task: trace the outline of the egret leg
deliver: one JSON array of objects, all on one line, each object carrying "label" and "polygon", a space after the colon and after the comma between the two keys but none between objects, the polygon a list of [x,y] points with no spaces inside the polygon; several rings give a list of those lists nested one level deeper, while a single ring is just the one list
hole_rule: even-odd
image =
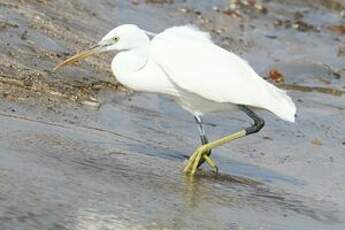
[{"label": "egret leg", "polygon": [[208,139],[206,135],[206,132],[204,128],[204,123],[202,118],[201,115],[197,114],[194,115],[195,120],[198,125],[201,142],[202,146],[203,145],[208,143]]},{"label": "egret leg", "polygon": [[[202,146],[208,144],[208,140],[205,129],[204,128],[204,123],[201,115],[199,114],[195,114],[194,116],[195,120],[198,125],[199,133]],[[198,168],[206,161],[217,174],[218,170],[218,169],[214,161],[209,157],[211,154],[212,150],[208,150],[205,154],[200,160],[197,167]]]},{"label": "egret leg", "polygon": [[[213,149],[220,146],[230,142],[236,139],[258,132],[263,128],[265,123],[263,119],[259,117],[259,116],[246,106],[242,105],[239,105],[239,108],[254,121],[253,125],[247,128],[230,135],[211,142],[203,145],[196,149],[196,150],[191,156],[184,170],[185,173],[189,173],[193,176],[195,174],[197,169],[200,164],[201,159],[208,161],[209,157],[208,152]],[[210,165],[214,164],[216,168],[216,166],[212,159]]]}]

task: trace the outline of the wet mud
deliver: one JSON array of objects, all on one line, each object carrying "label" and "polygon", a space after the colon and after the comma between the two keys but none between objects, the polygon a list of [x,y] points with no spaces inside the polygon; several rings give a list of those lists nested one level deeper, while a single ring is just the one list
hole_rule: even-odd
[{"label": "wet mud", "polygon": [[[0,229],[230,229],[345,229],[345,94],[344,40],[345,4],[342,0],[299,1],[295,0],[267,1],[118,1],[102,0],[96,1],[0,0]],[[71,54],[93,44],[112,28],[123,23],[135,23],[148,30],[158,32],[169,26],[191,23],[210,33],[216,43],[244,57],[263,77],[288,91],[297,105],[298,115],[295,124],[285,123],[266,111],[259,112],[267,124],[263,131],[215,150],[213,155],[220,168],[220,175],[215,175],[205,166],[194,179],[184,176],[181,172],[184,161],[199,144],[197,128],[192,117],[167,97],[133,92],[126,89],[117,82],[110,70],[110,64],[113,54],[97,55],[75,65],[53,72],[52,68]],[[206,115],[207,131],[211,140],[247,126],[250,121],[239,112]]]}]

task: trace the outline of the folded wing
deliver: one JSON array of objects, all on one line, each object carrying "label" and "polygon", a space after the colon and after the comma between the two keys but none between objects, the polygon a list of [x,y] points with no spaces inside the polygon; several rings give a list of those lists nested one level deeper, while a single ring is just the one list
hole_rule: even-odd
[{"label": "folded wing", "polygon": [[168,76],[172,83],[183,89],[215,102],[222,103],[227,103],[240,104],[267,109],[281,118],[285,120],[293,122],[295,117],[296,108],[293,102],[286,92],[265,81],[251,68],[247,62],[234,54],[212,43],[207,33],[201,32],[194,28],[184,26],[182,27],[174,27],[159,34],[152,40],[151,45],[150,54],[153,59],[162,69]]}]

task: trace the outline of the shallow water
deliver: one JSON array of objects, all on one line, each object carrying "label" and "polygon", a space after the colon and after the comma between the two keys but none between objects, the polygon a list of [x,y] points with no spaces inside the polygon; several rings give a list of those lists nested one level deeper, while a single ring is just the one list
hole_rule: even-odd
[{"label": "shallow water", "polygon": [[[192,152],[194,141],[190,136],[197,137],[197,133],[189,134],[192,125],[187,116],[182,114],[181,119],[171,119],[164,114],[174,108],[171,102],[151,96],[134,97],[128,106],[128,100],[120,94],[116,99],[125,98],[114,105],[108,104],[95,114],[87,115],[99,121],[80,124],[47,123],[41,120],[29,119],[12,114],[4,113],[0,116],[2,129],[0,163],[2,185],[0,189],[1,203],[1,229],[167,229],[312,229],[341,229],[343,224],[343,212],[336,203],[317,199],[312,196],[295,193],[270,184],[284,183],[286,187],[302,188],[309,183],[297,177],[289,176],[278,171],[262,168],[254,165],[238,162],[230,154],[226,157],[214,154],[221,167],[221,174],[216,176],[206,170],[194,179],[184,176],[181,172],[183,157],[182,153]],[[138,105],[155,101],[159,102],[156,106],[142,108]],[[120,123],[108,127],[107,120],[112,117]],[[171,128],[166,129],[159,126],[166,123],[177,128],[173,134]],[[150,124],[150,118],[155,117],[156,124]],[[159,110],[163,111],[162,115],[156,114]],[[103,125],[107,127],[107,131],[103,130]]]},{"label": "shallow water", "polygon": [[[215,5],[222,11],[228,1],[176,1],[172,4],[134,4],[130,1],[68,1],[0,1],[0,20],[13,24],[0,28],[0,37],[9,44],[1,44],[0,75],[1,91],[0,116],[0,229],[235,229],[344,229],[345,201],[343,195],[345,191],[344,124],[345,108],[344,97],[318,92],[288,91],[299,107],[296,125],[285,123],[267,112],[260,112],[267,124],[263,131],[215,150],[213,156],[220,168],[220,175],[216,176],[206,167],[194,179],[184,176],[181,172],[184,161],[199,143],[197,129],[192,117],[168,98],[149,94],[135,94],[111,89],[89,90],[85,85],[103,80],[115,82],[109,70],[110,55],[100,56],[54,73],[49,70],[69,53],[86,47],[114,26],[124,23],[136,23],[149,30],[157,32],[168,26],[193,22],[211,33],[217,43],[242,55],[264,76],[269,69],[276,68],[283,73],[287,84],[295,83],[308,87],[324,87],[344,90],[345,84],[343,57],[337,55],[337,49],[344,43],[344,38],[327,30],[327,26],[344,22],[339,10],[334,10],[334,0],[322,5],[317,1],[276,1],[262,3],[269,10],[266,15],[250,8],[241,9],[242,17],[238,18],[213,10]],[[212,114],[205,117],[210,140],[249,126],[249,120],[238,111],[228,114]],[[273,27],[275,19],[294,20],[296,12],[302,12],[306,22],[316,27],[318,31],[301,31],[283,26]],[[80,104],[91,94],[98,99],[100,106],[96,108]],[[17,79],[19,85],[23,79],[24,86],[13,86],[7,79]],[[80,100],[70,100],[69,90],[78,95]],[[25,29],[27,38],[23,39]],[[26,85],[32,81],[34,86]]]}]

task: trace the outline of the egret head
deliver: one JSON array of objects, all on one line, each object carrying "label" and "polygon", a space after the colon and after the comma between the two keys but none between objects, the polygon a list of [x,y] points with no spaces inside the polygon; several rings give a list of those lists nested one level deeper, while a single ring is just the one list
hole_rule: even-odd
[{"label": "egret head", "polygon": [[105,50],[117,50],[119,51],[132,49],[146,44],[149,42],[149,38],[145,31],[141,29],[137,26],[132,24],[126,24],[117,27],[109,32],[109,33],[105,35],[99,43],[103,48]]},{"label": "egret head", "polygon": [[148,35],[154,35],[151,33],[141,29],[137,26],[132,24],[125,24],[120,26],[119,26],[112,30],[103,37],[97,44],[86,50],[80,52],[67,59],[55,67],[54,70],[66,65],[71,64],[80,60],[84,59],[89,56],[95,53],[99,53],[101,52],[115,50],[120,51],[134,49],[145,45],[149,43],[149,39]]}]

